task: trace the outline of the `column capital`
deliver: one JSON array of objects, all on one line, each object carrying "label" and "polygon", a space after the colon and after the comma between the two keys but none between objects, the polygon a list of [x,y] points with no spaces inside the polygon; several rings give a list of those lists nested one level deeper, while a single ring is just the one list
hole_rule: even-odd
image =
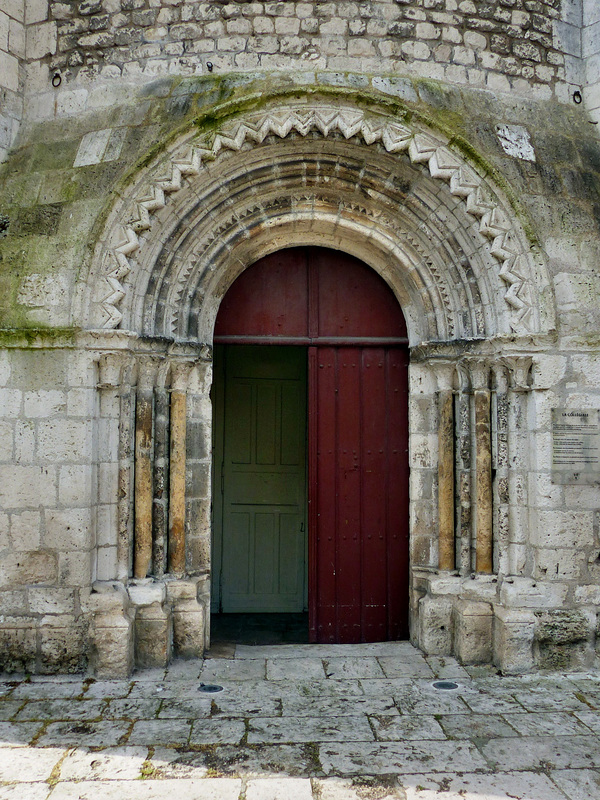
[{"label": "column capital", "polygon": [[197,360],[187,359],[185,360],[175,360],[170,362],[171,378],[171,390],[185,392],[188,388],[190,374]]},{"label": "column capital", "polygon": [[126,368],[131,365],[132,359],[131,354],[125,351],[119,351],[115,352],[106,352],[101,355],[98,362],[99,374],[98,389],[107,389],[116,388],[122,384]]},{"label": "column capital", "polygon": [[489,389],[489,382],[491,363],[489,357],[470,356],[461,361],[467,368],[473,390],[482,390]]},{"label": "column capital", "polygon": [[456,381],[456,362],[449,360],[432,360],[430,363],[436,379],[438,391],[451,391],[454,389]]},{"label": "column capital", "polygon": [[530,374],[533,361],[532,356],[508,356],[501,359],[502,363],[508,368],[510,383],[510,388],[516,391],[526,392],[531,390],[530,379]]}]

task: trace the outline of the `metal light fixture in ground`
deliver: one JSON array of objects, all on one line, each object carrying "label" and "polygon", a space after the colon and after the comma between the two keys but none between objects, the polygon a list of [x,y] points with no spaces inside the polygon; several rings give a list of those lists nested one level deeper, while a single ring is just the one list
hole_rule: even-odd
[{"label": "metal light fixture in ground", "polygon": [[459,686],[456,682],[448,680],[439,680],[432,683],[433,688],[440,690],[455,690],[459,688]]},{"label": "metal light fixture in ground", "polygon": [[207,684],[201,683],[198,688],[198,691],[204,693],[217,693],[223,691],[223,687],[219,685],[215,684]]}]

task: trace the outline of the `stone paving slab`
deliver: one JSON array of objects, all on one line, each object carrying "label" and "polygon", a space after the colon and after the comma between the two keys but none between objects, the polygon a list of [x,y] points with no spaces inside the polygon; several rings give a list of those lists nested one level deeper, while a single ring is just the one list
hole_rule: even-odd
[{"label": "stone paving slab", "polygon": [[[317,645],[248,648],[232,650],[228,658],[176,662],[167,669],[141,671],[124,681],[99,681],[80,676],[16,677],[0,682],[0,800],[162,800],[172,794],[178,800],[478,800],[600,800],[600,675],[590,673],[502,678],[489,667],[462,667],[452,659],[425,657],[403,642],[378,645],[341,646]],[[459,687],[443,692],[433,687],[434,677],[453,678]],[[209,696],[198,691],[202,682],[220,682],[224,691]]]}]

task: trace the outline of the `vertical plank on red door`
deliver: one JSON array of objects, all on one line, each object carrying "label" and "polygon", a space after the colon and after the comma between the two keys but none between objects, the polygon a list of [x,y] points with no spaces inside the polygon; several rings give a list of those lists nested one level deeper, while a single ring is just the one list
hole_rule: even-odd
[{"label": "vertical plank on red door", "polygon": [[337,572],[336,576],[337,598],[337,642],[348,643],[361,641],[361,467],[360,458],[361,422],[361,349],[353,347],[339,347],[338,352],[338,379],[336,388],[337,422],[337,481],[338,485],[337,502]]},{"label": "vertical plank on red door", "polygon": [[389,533],[387,566],[388,600],[388,640],[408,638],[408,613],[407,592],[409,576],[408,517],[408,500],[409,496],[408,475],[408,354],[407,348],[392,348],[387,351],[387,394],[386,403],[388,411],[387,420],[387,473],[389,477],[390,487],[387,498],[387,525]]},{"label": "vertical plank on red door", "polygon": [[386,471],[386,460],[385,456],[387,429],[385,350],[381,348],[363,348],[362,353],[362,393],[361,416],[362,440],[361,465],[361,490],[362,508],[361,519],[362,541],[361,563],[362,601],[361,639],[368,642],[381,641],[387,639],[387,598],[388,590],[386,569],[388,536],[386,507],[389,477]]},{"label": "vertical plank on red door", "polygon": [[336,466],[337,434],[336,416],[337,352],[333,347],[314,348],[317,354],[315,361],[316,385],[315,395],[316,407],[312,419],[312,430],[316,443],[316,461],[315,480],[310,482],[309,493],[310,502],[316,505],[316,530],[312,533],[316,538],[316,584],[309,588],[316,596],[316,618],[317,640],[321,642],[336,642],[336,606],[338,574],[337,530],[338,522],[337,512],[338,474]]}]

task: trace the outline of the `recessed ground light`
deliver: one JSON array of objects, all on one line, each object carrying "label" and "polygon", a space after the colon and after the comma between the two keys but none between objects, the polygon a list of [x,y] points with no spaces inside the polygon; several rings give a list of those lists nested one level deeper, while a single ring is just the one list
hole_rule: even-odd
[{"label": "recessed ground light", "polygon": [[439,680],[432,683],[433,688],[440,690],[454,690],[459,688],[457,683],[453,681],[445,680]]},{"label": "recessed ground light", "polygon": [[198,688],[198,691],[205,693],[215,693],[223,691],[223,687],[219,685],[215,684],[207,684],[201,683]]}]

